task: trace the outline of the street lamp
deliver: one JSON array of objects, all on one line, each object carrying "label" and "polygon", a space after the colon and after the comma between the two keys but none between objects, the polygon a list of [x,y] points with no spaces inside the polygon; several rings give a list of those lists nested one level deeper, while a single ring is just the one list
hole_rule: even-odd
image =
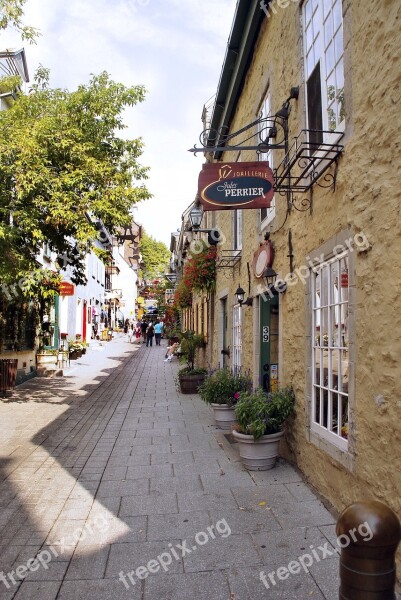
[{"label": "street lamp", "polygon": [[277,274],[272,267],[268,267],[264,272],[262,276],[266,283],[266,286],[270,294],[277,295],[286,291],[287,285],[285,281],[281,281],[276,285]]},{"label": "street lamp", "polygon": [[245,302],[244,300],[245,296],[245,291],[239,286],[236,291],[235,294],[237,298],[237,301],[240,306],[244,305],[245,306],[252,306],[253,304],[253,299],[249,295]]},{"label": "street lamp", "polygon": [[236,297],[237,297],[237,301],[240,306],[243,304],[245,296],[245,292],[241,287],[240,285],[239,285],[235,293]]},{"label": "street lamp", "polygon": [[191,223],[192,229],[197,232],[200,228],[203,216],[203,209],[201,205],[197,204],[198,205],[194,205],[189,214],[189,219]]},{"label": "street lamp", "polygon": [[215,246],[222,241],[222,236],[220,231],[216,229],[199,229],[203,218],[203,210],[202,205],[198,204],[194,205],[189,214],[189,218],[191,225],[191,230],[195,233],[208,233],[208,242],[210,246]]}]

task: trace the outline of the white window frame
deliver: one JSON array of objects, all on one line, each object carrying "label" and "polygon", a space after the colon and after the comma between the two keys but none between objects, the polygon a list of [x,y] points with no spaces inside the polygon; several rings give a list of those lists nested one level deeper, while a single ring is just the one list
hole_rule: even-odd
[{"label": "white window frame", "polygon": [[233,305],[232,322],[232,369],[234,373],[240,373],[242,366],[242,310],[240,304]]},{"label": "white window frame", "polygon": [[243,209],[234,209],[233,212],[233,250],[242,251],[243,229]]},{"label": "white window frame", "polygon": [[[307,83],[312,73],[320,60],[322,116],[323,130],[327,131],[344,132],[345,128],[345,114],[343,119],[339,120],[340,103],[338,102],[339,90],[344,97],[344,52],[343,33],[342,0],[305,0],[302,9],[302,16],[304,47],[305,79],[305,88],[307,128],[309,128],[308,115],[308,96]],[[334,83],[335,89],[334,101],[329,104],[328,97],[328,80]],[[328,112],[329,108],[335,106],[335,126],[330,128]],[[323,143],[335,143],[335,136],[329,133],[323,136]]]},{"label": "white window frame", "polygon": [[[350,388],[349,375],[350,371],[349,334],[349,287],[342,287],[342,273],[346,270],[348,280],[350,268],[349,251],[345,251],[329,259],[322,260],[311,269],[311,300],[312,322],[312,379],[310,424],[311,430],[343,451],[348,451],[348,439],[341,435],[341,429],[337,424],[342,421],[344,403],[347,403],[348,413],[347,421],[349,429],[350,416],[349,397]],[[319,366],[327,364],[327,378],[324,377],[325,366],[323,370]],[[347,381],[347,389],[342,389],[341,381]],[[333,409],[335,414],[337,426],[333,420]],[[337,385],[334,384],[337,377]]]}]

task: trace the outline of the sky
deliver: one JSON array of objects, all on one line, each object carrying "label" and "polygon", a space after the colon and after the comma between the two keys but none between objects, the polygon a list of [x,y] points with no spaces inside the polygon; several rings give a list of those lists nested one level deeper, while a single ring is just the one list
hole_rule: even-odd
[{"label": "sky", "polygon": [[216,92],[237,0],[110,0],[26,0],[24,23],[39,29],[42,34],[34,46],[22,41],[17,32],[10,30],[0,32],[0,49],[25,47],[31,82],[36,68],[41,64],[51,70],[50,86],[73,90],[80,84],[88,82],[90,75],[107,70],[113,79],[127,85],[144,85],[148,91],[145,102],[127,110],[123,116],[127,126],[123,137],[131,138],[142,137],[146,148],[139,162],[151,168],[146,185],[154,197],[137,205],[134,214],[135,220],[143,225],[149,234],[170,246],[170,233],[180,228],[182,211],[195,199],[198,175],[205,157],[200,154],[195,157],[187,150],[196,144],[202,129],[201,117],[203,106]]}]

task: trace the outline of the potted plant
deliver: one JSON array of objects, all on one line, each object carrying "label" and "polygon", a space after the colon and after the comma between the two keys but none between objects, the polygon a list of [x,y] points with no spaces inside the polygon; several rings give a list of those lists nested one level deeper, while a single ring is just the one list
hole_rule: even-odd
[{"label": "potted plant", "polygon": [[36,355],[36,361],[37,367],[41,367],[52,364],[56,365],[58,358],[58,350],[50,349],[46,349],[42,348]]},{"label": "potted plant", "polygon": [[239,444],[240,456],[245,467],[249,470],[266,470],[274,467],[278,453],[279,443],[284,433],[283,426],[286,420],[294,410],[295,398],[292,388],[287,387],[276,391],[267,393],[260,388],[253,392],[242,392],[235,408],[236,417],[238,422],[238,430],[232,433]]},{"label": "potted plant", "polygon": [[190,330],[180,334],[181,339],[180,344],[180,353],[183,360],[188,364],[178,372],[178,376],[181,392],[185,394],[192,394],[197,393],[198,389],[204,381],[206,373],[206,369],[202,368],[195,368],[195,358],[196,350],[203,344],[203,337]]},{"label": "potted plant", "polygon": [[202,399],[213,408],[216,425],[222,429],[230,429],[232,425],[236,422],[235,411],[235,405],[240,396],[240,392],[250,390],[251,384],[249,377],[241,374],[234,374],[228,369],[221,369],[216,371],[206,378],[199,390]]},{"label": "potted plant", "polygon": [[69,356],[70,360],[74,360],[80,357],[81,359],[83,346],[80,342],[70,341],[69,344]]}]

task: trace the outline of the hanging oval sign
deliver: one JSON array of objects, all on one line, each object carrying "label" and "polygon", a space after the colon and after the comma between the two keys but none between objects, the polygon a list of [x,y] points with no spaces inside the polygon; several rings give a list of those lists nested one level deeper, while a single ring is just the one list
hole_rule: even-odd
[{"label": "hanging oval sign", "polygon": [[268,162],[251,162],[247,163],[205,163],[199,177],[199,197],[205,211],[218,210],[230,210],[238,208],[253,209],[258,208],[269,208],[274,192],[274,180],[273,173],[269,166]]},{"label": "hanging oval sign", "polygon": [[270,240],[261,243],[258,250],[254,253],[253,266],[253,271],[256,278],[261,278],[267,268],[271,268],[273,264],[274,258],[274,248]]}]

